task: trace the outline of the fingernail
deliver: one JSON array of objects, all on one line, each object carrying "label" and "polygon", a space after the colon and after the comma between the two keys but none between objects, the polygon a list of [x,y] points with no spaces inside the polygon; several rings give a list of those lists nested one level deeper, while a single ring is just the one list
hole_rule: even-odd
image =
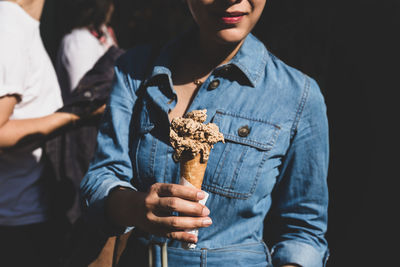
[{"label": "fingernail", "polygon": [[206,207],[205,206],[202,210],[202,216],[206,216],[210,214],[210,210]]},{"label": "fingernail", "polygon": [[205,193],[202,191],[201,191],[197,193],[197,198],[199,199],[203,199],[205,197]]},{"label": "fingernail", "polygon": [[192,243],[196,243],[197,241],[197,237],[190,237],[190,242]]},{"label": "fingernail", "polygon": [[203,225],[207,226],[212,224],[212,221],[209,217],[208,219],[204,219],[202,222]]}]

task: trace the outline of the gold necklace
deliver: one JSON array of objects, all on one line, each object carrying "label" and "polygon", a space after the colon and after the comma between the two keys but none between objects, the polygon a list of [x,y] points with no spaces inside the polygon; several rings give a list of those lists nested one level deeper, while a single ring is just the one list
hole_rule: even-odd
[{"label": "gold necklace", "polygon": [[204,82],[198,79],[196,80],[194,80],[193,83],[198,87],[200,87],[203,83]]}]

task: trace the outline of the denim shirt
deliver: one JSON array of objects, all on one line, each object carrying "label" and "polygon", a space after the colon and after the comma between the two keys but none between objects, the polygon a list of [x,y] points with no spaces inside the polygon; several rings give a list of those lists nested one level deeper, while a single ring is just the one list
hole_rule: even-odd
[{"label": "denim shirt", "polygon": [[[200,229],[196,249],[184,250],[178,241],[169,240],[138,232],[133,243],[134,262],[145,262],[147,256],[142,252],[150,242],[168,242],[168,266],[273,266],[291,263],[306,267],[324,266],[328,255],[327,241],[324,236],[327,229],[328,190],[327,185],[328,153],[328,126],[324,99],[315,81],[299,71],[288,66],[271,54],[257,38],[249,34],[235,57],[229,62],[216,68],[200,88],[188,110],[207,109],[207,121],[218,125],[225,138],[225,143],[217,143],[211,151],[202,187],[209,195],[206,205],[210,210],[213,223],[210,227]],[[179,164],[174,159],[174,151],[169,142],[169,125],[168,112],[174,108],[177,98],[173,85],[170,67],[174,58],[178,54],[184,38],[180,38],[161,49],[149,76],[144,77],[152,49],[146,46],[134,48],[126,53],[116,64],[114,87],[99,131],[97,152],[81,185],[86,214],[89,220],[106,231],[118,231],[104,217],[104,202],[111,189],[119,186],[127,187],[140,191],[146,191],[154,183],[179,183]],[[270,210],[278,222],[274,230],[280,237],[270,251],[263,242],[263,220]],[[156,252],[156,266],[160,266],[160,251]],[[145,85],[143,94],[137,91],[143,81]]]}]

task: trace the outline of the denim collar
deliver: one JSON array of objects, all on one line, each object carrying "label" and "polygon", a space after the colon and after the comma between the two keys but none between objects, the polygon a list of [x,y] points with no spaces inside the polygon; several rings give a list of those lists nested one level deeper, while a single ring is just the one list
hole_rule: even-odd
[{"label": "denim collar", "polygon": [[[258,40],[255,36],[250,33],[246,38],[236,55],[232,59],[231,61],[224,65],[218,67],[217,70],[227,65],[235,65],[247,79],[252,87],[255,87],[264,73],[266,64],[269,56],[267,50],[261,41]],[[160,49],[160,54],[156,60],[151,75],[149,76],[149,80],[158,75],[167,75],[172,84],[170,67],[175,56],[179,53],[180,49],[184,44],[188,34],[192,34],[192,32],[186,32],[170,42]]]},{"label": "denim collar", "polygon": [[265,47],[262,42],[258,40],[255,36],[250,33],[246,38],[238,52],[228,64],[232,64],[236,66],[247,78],[253,87],[255,87],[260,79],[263,75],[265,71],[265,67],[267,63],[268,57],[268,53]]}]

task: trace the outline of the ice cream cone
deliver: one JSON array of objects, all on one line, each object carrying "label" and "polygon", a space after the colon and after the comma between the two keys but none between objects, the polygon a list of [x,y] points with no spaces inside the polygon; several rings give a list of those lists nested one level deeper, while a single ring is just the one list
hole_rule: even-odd
[{"label": "ice cream cone", "polygon": [[[204,176],[210,152],[216,142],[224,142],[224,138],[217,125],[213,123],[204,124],[207,117],[206,112],[208,110],[195,110],[188,113],[183,117],[174,118],[171,123],[170,134],[170,139],[172,147],[175,149],[175,155],[180,163],[180,184],[185,186],[197,188],[201,190]],[[194,249],[197,244],[187,243],[183,242],[182,246],[187,249]],[[207,192],[205,192],[205,197],[198,202],[204,206],[209,196]],[[185,231],[197,236],[199,230],[195,229]]]},{"label": "ice cream cone", "polygon": [[187,160],[182,159],[180,162],[180,171],[181,177],[185,178],[187,181],[195,187],[199,189],[201,189],[202,184],[205,172],[207,165],[207,161],[203,162],[201,160],[201,156],[202,155],[198,154],[193,159]]},{"label": "ice cream cone", "polygon": [[[181,159],[180,164],[180,173],[181,175],[180,184],[187,186],[196,188],[201,189],[202,184],[205,172],[207,165],[207,161],[202,162],[200,153],[193,158],[189,160]],[[183,242],[182,247],[186,249],[192,249],[196,248],[196,244]],[[186,232],[193,234],[197,236],[198,232],[197,228],[192,230],[187,230]],[[204,205],[208,198],[208,194],[205,191],[206,197],[198,202]]]}]

